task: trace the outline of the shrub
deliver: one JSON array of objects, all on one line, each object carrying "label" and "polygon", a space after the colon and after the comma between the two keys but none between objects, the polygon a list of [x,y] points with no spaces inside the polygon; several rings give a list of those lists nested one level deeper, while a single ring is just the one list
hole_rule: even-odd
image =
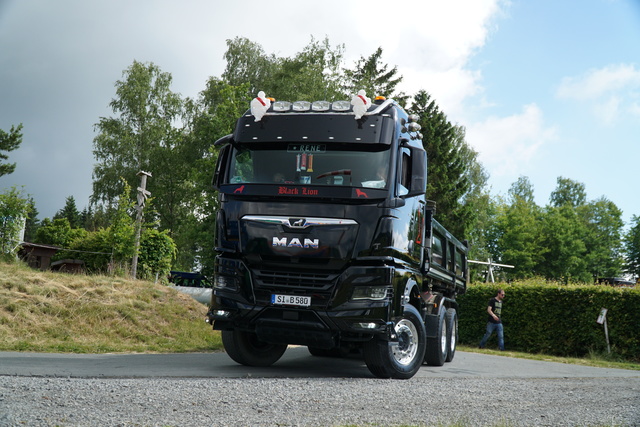
[{"label": "shrub", "polygon": [[487,316],[486,308],[489,299],[494,296],[499,288],[504,289],[506,294],[502,311],[505,334],[505,342],[508,349],[534,353],[543,353],[561,356],[583,356],[593,351],[602,352],[607,350],[604,327],[596,322],[602,308],[608,308],[607,323],[612,351],[628,360],[640,360],[640,341],[637,337],[640,312],[640,288],[617,288],[600,285],[561,285],[537,279],[509,284],[475,284],[469,286],[466,293],[459,297],[459,335],[461,344],[477,345],[485,331]]}]

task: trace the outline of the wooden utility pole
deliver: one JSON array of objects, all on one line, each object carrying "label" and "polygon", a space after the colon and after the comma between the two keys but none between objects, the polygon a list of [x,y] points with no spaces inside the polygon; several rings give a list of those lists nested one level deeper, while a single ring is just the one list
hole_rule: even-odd
[{"label": "wooden utility pole", "polygon": [[136,175],[141,177],[141,182],[140,187],[137,188],[138,192],[137,197],[137,205],[134,207],[137,211],[135,227],[135,249],[132,264],[132,270],[131,275],[133,279],[136,279],[137,273],[137,268],[140,242],[141,228],[143,216],[143,211],[147,197],[152,194],[146,190],[147,177],[152,177],[151,173],[143,171],[141,171]]}]

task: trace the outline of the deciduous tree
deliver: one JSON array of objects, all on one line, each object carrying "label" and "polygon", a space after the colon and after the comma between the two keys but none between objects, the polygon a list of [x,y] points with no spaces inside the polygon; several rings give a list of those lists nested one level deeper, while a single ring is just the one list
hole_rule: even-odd
[{"label": "deciduous tree", "polygon": [[614,277],[620,275],[623,266],[622,245],[622,234],[623,222],[621,218],[622,212],[614,203],[604,197],[602,197],[578,208],[578,215],[585,222],[586,232],[584,238],[587,254],[586,258],[588,271],[594,278],[603,277]]},{"label": "deciduous tree", "polygon": [[548,206],[542,215],[542,239],[540,247],[545,249],[544,260],[540,266],[540,273],[549,279],[561,280],[566,283],[574,281],[591,282],[593,279],[588,271],[586,258],[587,250],[584,240],[586,232],[584,224],[570,204],[564,204],[558,207],[554,206]]},{"label": "deciduous tree", "polygon": [[532,185],[527,177],[521,177],[513,183],[509,191],[509,203],[500,205],[496,219],[496,254],[501,263],[513,265],[514,269],[507,269],[506,274],[510,277],[521,279],[534,276],[538,270],[540,264],[544,259],[544,255],[548,250],[542,243],[541,223],[540,221],[541,211],[534,201],[534,193]]},{"label": "deciduous tree", "polygon": [[551,206],[558,207],[566,205],[576,208],[585,204],[586,202],[586,192],[584,184],[567,178],[559,177],[558,176],[556,189],[551,193],[550,200]]},{"label": "deciduous tree", "polygon": [[30,207],[29,200],[22,197],[20,192],[14,187],[0,194],[0,257],[11,259],[15,254],[21,239],[20,232],[24,224],[30,213]]},{"label": "deciduous tree", "polygon": [[640,216],[633,215],[631,219],[630,227],[624,237],[625,266],[624,267],[626,272],[638,278],[640,277]]},{"label": "deciduous tree", "polygon": [[[94,155],[96,159],[93,175],[93,190],[92,201],[113,204],[122,190],[121,176],[133,188],[137,187],[139,179],[136,175],[141,170],[150,172],[154,175],[172,173],[171,169],[161,170],[155,162],[168,151],[172,151],[178,143],[177,134],[173,128],[174,122],[181,117],[182,99],[170,89],[172,78],[170,74],[162,72],[159,67],[151,63],[145,64],[135,61],[123,74],[123,79],[116,82],[116,97],[111,101],[110,105],[116,117],[102,117],[95,126],[98,133],[94,140]],[[155,194],[153,180],[149,180],[149,190],[158,198],[162,192],[162,188]],[[164,202],[159,202],[155,206],[161,206]]]},{"label": "deciduous tree", "polygon": [[279,99],[291,101],[302,100],[312,101],[317,100],[336,100],[345,98],[342,89],[343,68],[342,67],[344,46],[340,45],[332,48],[327,38],[320,42],[312,38],[311,42],[300,52],[290,58],[279,58],[275,71],[264,83],[264,91],[269,96],[273,96]]}]

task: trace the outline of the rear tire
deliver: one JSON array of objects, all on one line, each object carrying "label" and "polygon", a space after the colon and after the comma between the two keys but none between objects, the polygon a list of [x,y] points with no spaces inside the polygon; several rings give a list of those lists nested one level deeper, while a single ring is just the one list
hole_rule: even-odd
[{"label": "rear tire", "polygon": [[364,360],[371,373],[380,378],[408,379],[414,376],[422,365],[426,344],[426,331],[424,323],[415,307],[409,305],[404,308],[403,316],[395,325],[395,332],[398,337],[398,342],[392,342],[376,337],[364,345]]},{"label": "rear tire", "polygon": [[222,341],[225,349],[230,358],[240,364],[248,366],[264,367],[269,366],[278,361],[287,349],[287,344],[272,344],[263,342],[257,339],[256,334],[237,330],[231,331],[222,331]]},{"label": "rear tire", "polygon": [[446,311],[442,308],[437,316],[435,335],[436,336],[427,338],[425,360],[428,365],[435,366],[440,366],[444,365],[448,353],[447,338]]},{"label": "rear tire", "polygon": [[448,350],[445,362],[451,362],[454,358],[457,346],[458,336],[458,319],[456,310],[453,308],[449,308],[446,313],[447,335],[447,346]]}]

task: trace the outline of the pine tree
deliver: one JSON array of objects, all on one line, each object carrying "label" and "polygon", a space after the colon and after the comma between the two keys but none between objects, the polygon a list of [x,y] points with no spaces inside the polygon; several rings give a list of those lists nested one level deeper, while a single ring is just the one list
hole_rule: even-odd
[{"label": "pine tree", "polygon": [[[18,148],[22,141],[22,124],[20,124],[16,127],[12,126],[8,133],[0,129],[0,161],[8,160],[8,155],[2,153],[2,151],[12,151]],[[0,163],[0,177],[14,172],[16,165],[15,163]]]},{"label": "pine tree", "polygon": [[428,167],[427,188],[427,198],[436,202],[436,218],[445,225],[454,235],[462,237],[466,236],[467,228],[471,221],[471,207],[463,204],[463,198],[470,188],[470,177],[467,172],[469,166],[465,161],[466,142],[464,140],[464,130],[451,124],[428,93],[421,90],[414,98],[413,106],[408,111],[419,116],[419,123],[422,128],[423,144],[427,154]]}]

